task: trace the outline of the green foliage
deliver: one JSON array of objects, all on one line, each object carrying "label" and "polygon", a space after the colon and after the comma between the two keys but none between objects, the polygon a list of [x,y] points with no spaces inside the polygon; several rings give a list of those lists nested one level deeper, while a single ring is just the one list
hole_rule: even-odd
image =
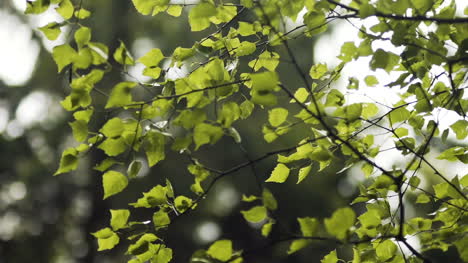
[{"label": "green foliage", "polygon": [[228,261],[231,258],[232,254],[232,241],[228,240],[219,240],[214,243],[208,248],[207,253],[207,254],[213,258],[218,260],[224,262]]},{"label": "green foliage", "polygon": [[[60,103],[75,119],[69,123],[78,146],[64,149],[56,175],[76,170],[80,159],[90,151],[101,151],[105,158],[93,168],[101,173],[105,199],[125,191],[146,165],[150,168],[166,160],[166,156],[179,156],[178,165],[186,165],[192,181],[191,196],[177,195],[168,179],[165,185],[152,185],[141,192],[143,196],[123,209],[111,210],[110,226],[91,234],[98,240],[98,250],[112,249],[122,240],[128,247],[129,262],[167,263],[172,260],[173,252],[159,236],[163,231],[170,231],[176,219],[197,209],[219,181],[247,167],[252,167],[271,156],[278,159],[269,165],[270,175],[254,174],[259,192],[241,198],[246,206],[239,211],[248,224],[258,228],[262,238],[269,238],[272,245],[291,240],[285,254],[299,253],[317,242],[327,242],[345,251],[339,260],[336,248],[322,259],[323,263],[347,261],[357,262],[431,262],[429,250],[456,250],[460,260],[468,261],[466,230],[468,177],[451,176],[433,163],[433,156],[441,160],[467,164],[468,101],[464,95],[466,84],[468,18],[457,16],[455,4],[442,5],[442,1],[417,0],[407,1],[362,1],[306,0],[224,1],[205,0],[190,4],[173,3],[168,0],[131,0],[141,16],[163,13],[176,17],[186,15],[191,31],[205,36],[188,47],[176,46],[170,51],[153,48],[135,61],[123,41],[109,54],[109,47],[118,43],[92,43],[92,37],[101,33],[83,25],[86,18],[99,15],[70,0],[27,1],[26,14],[41,14],[51,6],[63,17],[64,22],[47,24],[39,29],[50,40],[58,39],[65,25],[72,25],[74,34],[70,42],[55,47],[51,53],[59,72],[70,72],[70,94]],[[297,176],[297,184],[320,179],[321,173],[338,173],[341,178],[350,167],[358,167],[350,172],[362,175],[352,202],[335,209],[328,218],[287,216],[297,218],[299,229],[296,233],[283,228],[291,224],[278,222],[285,219],[279,206],[282,197],[266,187],[273,183],[289,187],[286,182],[290,176]],[[359,41],[344,41],[338,56],[341,64],[335,67],[298,58],[292,44],[295,39],[311,39],[330,29],[333,20],[360,22]],[[233,141],[239,147],[253,135],[262,138],[273,150],[224,170],[206,165],[203,154],[221,141]],[[242,262],[247,252],[233,250],[233,240],[222,239],[193,254],[192,262]],[[383,105],[372,98],[363,102],[349,100],[349,95],[360,91],[363,82],[373,89],[385,87],[394,90],[399,98],[396,103]],[[144,65],[142,74],[151,80],[144,82],[122,79],[103,91],[96,86],[113,71],[128,73],[128,67],[138,63]],[[353,66],[360,57],[367,57],[372,73],[363,72],[363,76],[350,76],[343,87],[340,72]],[[405,157],[400,163],[382,164],[384,153],[382,135],[393,151]],[[438,111],[450,112],[458,117],[442,132]],[[147,209],[153,217],[140,222],[130,220],[135,209]],[[188,73],[174,79],[168,78],[170,68],[186,68]],[[424,206],[424,211],[411,218],[405,213],[415,205]],[[296,21],[302,15],[303,24],[289,30],[285,19]],[[410,236],[418,239],[421,247],[415,248],[408,241]],[[397,209],[389,206],[392,197],[399,203]],[[388,74],[391,82],[380,80],[381,73]],[[395,48],[380,48],[381,41]],[[95,97],[95,92],[106,95],[105,99]],[[412,252],[406,255],[401,247]]]},{"label": "green foliage", "polygon": [[116,171],[109,171],[105,173],[104,172],[102,183],[103,183],[104,195],[103,199],[105,199],[120,192],[127,187],[128,183],[128,181],[127,177],[120,173]]}]

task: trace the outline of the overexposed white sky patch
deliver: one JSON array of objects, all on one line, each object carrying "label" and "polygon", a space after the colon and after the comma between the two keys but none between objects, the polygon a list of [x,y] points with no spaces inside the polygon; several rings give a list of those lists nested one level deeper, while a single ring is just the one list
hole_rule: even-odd
[{"label": "overexposed white sky patch", "polygon": [[2,58],[0,62],[0,79],[8,85],[13,86],[20,86],[25,84],[30,78],[34,69],[40,50],[39,44],[32,37],[33,33],[29,26],[25,25],[18,17],[5,11],[0,10],[0,32],[0,58]]}]

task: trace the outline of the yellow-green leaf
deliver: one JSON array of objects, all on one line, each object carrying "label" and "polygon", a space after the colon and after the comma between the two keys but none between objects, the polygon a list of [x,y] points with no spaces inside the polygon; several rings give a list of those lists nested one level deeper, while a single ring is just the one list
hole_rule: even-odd
[{"label": "yellow-green leaf", "polygon": [[356,217],[355,212],[351,208],[347,207],[345,208],[340,208],[334,212],[331,218],[326,218],[324,221],[327,232],[339,239],[345,239],[348,234],[348,230],[354,225]]},{"label": "yellow-green leaf", "polygon": [[128,219],[130,215],[130,211],[126,209],[112,210],[113,209],[110,210],[111,216],[110,225],[114,231],[124,228],[127,226]]},{"label": "yellow-green leaf", "polygon": [[105,228],[91,234],[98,239],[98,251],[106,250],[114,248],[119,242],[120,240],[118,235],[113,231],[109,228]]},{"label": "yellow-green leaf", "polygon": [[61,25],[55,22],[52,22],[42,27],[39,27],[39,30],[44,33],[44,34],[47,38],[48,39],[52,41],[57,39],[61,32],[60,26]]},{"label": "yellow-green leaf", "polygon": [[209,256],[213,258],[221,261],[224,262],[228,261],[232,256],[232,241],[230,240],[219,240],[214,243],[208,248],[207,253]]},{"label": "yellow-green leaf", "polygon": [[246,220],[253,223],[257,223],[262,221],[266,219],[267,215],[267,209],[263,206],[256,206],[246,211],[241,211],[242,214]]},{"label": "yellow-green leaf", "polygon": [[281,125],[284,121],[286,121],[288,114],[288,110],[287,110],[283,108],[277,108],[270,110],[268,113],[268,118],[269,122],[272,126],[277,127]]},{"label": "yellow-green leaf", "polygon": [[273,169],[271,176],[265,181],[268,182],[272,182],[281,183],[285,182],[289,175],[290,170],[289,169],[287,166],[281,163],[278,163],[274,170]]},{"label": "yellow-green leaf", "polygon": [[107,199],[107,198],[116,194],[120,192],[127,187],[128,183],[128,181],[127,177],[119,172],[115,171],[109,171],[103,174],[103,183],[104,195],[103,199]]},{"label": "yellow-green leaf", "polygon": [[119,107],[127,105],[132,103],[133,102],[131,93],[131,89],[138,85],[134,82],[120,82],[113,88],[106,105],[105,107],[106,109],[114,107]]},{"label": "yellow-green leaf", "polygon": [[58,67],[58,72],[61,72],[64,67],[70,64],[74,61],[74,59],[77,54],[75,50],[69,45],[67,44],[62,44],[64,45],[60,45],[53,48],[52,55]]}]

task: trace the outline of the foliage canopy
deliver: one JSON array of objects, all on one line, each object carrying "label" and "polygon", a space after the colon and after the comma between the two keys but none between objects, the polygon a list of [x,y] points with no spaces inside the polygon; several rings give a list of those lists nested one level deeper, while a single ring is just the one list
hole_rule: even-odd
[{"label": "foliage canopy", "polygon": [[[93,42],[93,29],[84,25],[88,18],[98,14],[100,10],[87,10],[82,1],[62,0],[39,0],[28,3],[26,14],[39,14],[52,7],[64,18],[63,24],[52,23],[40,28],[48,39],[57,39],[64,25],[73,25],[70,42],[53,48],[52,55],[59,71],[69,75],[70,93],[60,104],[75,117],[70,125],[75,139],[79,144],[64,151],[56,175],[76,170],[82,157],[91,151],[102,151],[107,157],[94,167],[102,173],[103,200],[121,193],[136,180],[143,166],[153,167],[164,161],[169,150],[190,161],[186,171],[194,177],[190,196],[178,194],[179,184],[169,181],[142,190],[141,197],[120,209],[110,210],[109,225],[91,234],[97,239],[98,250],[112,249],[123,242],[130,262],[167,263],[178,255],[165,242],[160,233],[171,230],[171,224],[182,217],[189,217],[212,191],[218,182],[242,169],[253,168],[252,176],[258,185],[258,194],[242,196],[246,208],[238,212],[266,239],[271,238],[270,246],[289,242],[286,254],[297,253],[321,241],[337,246],[321,261],[328,263],[349,260],[353,262],[432,262],[430,250],[446,251],[455,246],[461,261],[468,262],[467,211],[468,175],[448,176],[447,172],[436,168],[430,155],[436,153],[438,159],[467,164],[468,100],[463,91],[467,88],[468,42],[468,7],[460,17],[454,1],[420,0],[337,1],[333,0],[251,0],[229,1],[203,0],[189,4],[167,0],[132,0],[134,7],[143,16],[167,15],[178,17],[187,14],[191,32],[201,31],[206,35],[190,47],[176,47],[170,55],[155,47],[141,57],[135,59],[122,41],[114,51],[106,43]],[[267,187],[294,179],[299,184],[337,162],[341,162],[342,173],[352,167],[360,167],[362,178],[358,186],[359,192],[348,206],[338,208],[327,218],[297,217],[298,232],[279,228],[277,195]],[[334,67],[321,63],[304,65],[290,44],[298,38],[313,38],[328,31],[331,23],[338,20],[359,24],[359,42],[349,41],[342,45],[338,65]],[[254,129],[275,149],[222,170],[205,164],[196,154],[227,138],[241,146],[244,139],[238,127],[251,117],[261,124]],[[193,252],[192,262],[243,262],[251,251],[242,251],[242,245],[222,238],[204,249]],[[399,93],[399,101],[390,106],[373,102],[348,102],[348,92],[374,86],[385,86]],[[360,83],[358,76],[351,76],[345,85],[338,85],[342,70],[366,56],[372,71],[389,73],[393,81],[384,85],[371,71]],[[136,63],[145,66],[142,73],[149,81],[124,80],[107,89],[99,88],[99,82],[114,70],[125,73]],[[376,160],[387,150],[374,141],[379,134],[384,134],[393,144],[393,150],[406,157],[404,162],[387,169]],[[255,173],[254,165],[268,158],[278,158],[269,175]],[[439,111],[448,111],[458,116],[448,128],[440,130]],[[281,149],[275,142],[294,131],[295,143]],[[413,206],[427,206],[430,212],[412,217],[406,212]],[[138,208],[153,211],[153,218],[137,219],[132,215]],[[90,124],[94,118],[106,118],[96,130]],[[178,76],[168,73],[173,68],[183,68],[187,72]],[[283,74],[283,67],[291,68],[297,73],[293,76]],[[425,182],[425,173],[436,176],[435,182]],[[379,47],[382,41],[393,48]],[[304,22],[290,26],[296,20]],[[105,95],[105,101],[96,98]]]}]

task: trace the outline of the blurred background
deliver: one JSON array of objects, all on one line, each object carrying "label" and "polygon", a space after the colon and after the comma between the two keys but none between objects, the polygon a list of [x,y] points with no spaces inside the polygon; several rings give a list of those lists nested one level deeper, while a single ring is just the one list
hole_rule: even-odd
[{"label": "blurred background", "polygon": [[[24,16],[25,0],[0,0],[0,263],[47,262],[100,262],[127,262],[125,241],[112,251],[96,252],[98,246],[90,233],[107,226],[110,216],[108,209],[123,209],[151,187],[170,179],[177,193],[193,197],[189,190],[192,178],[186,169],[189,161],[174,153],[168,153],[167,159],[152,169],[145,169],[138,179],[132,182],[123,194],[103,201],[100,174],[91,167],[104,158],[99,151],[92,152],[81,161],[79,169],[73,173],[54,177],[62,150],[75,144],[68,122],[72,120],[71,114],[63,110],[59,103],[68,93],[67,75],[59,74],[50,53],[53,47],[67,41],[73,28],[67,28],[57,41],[49,42],[37,28],[53,21],[60,22],[62,18],[52,10],[38,16]],[[193,252],[220,238],[233,239],[235,248],[254,251],[247,262],[317,262],[332,249],[332,244],[318,243],[299,253],[286,257],[287,243],[268,247],[257,226],[247,224],[238,211],[249,207],[239,201],[242,194],[258,194],[253,173],[249,167],[222,180],[197,211],[175,223],[164,236],[168,246],[174,249],[174,262],[187,262]],[[130,1],[83,1],[85,8],[92,11],[93,15],[83,23],[93,29],[93,41],[105,43],[113,51],[122,39],[136,59],[155,47],[160,48],[165,55],[170,55],[176,46],[191,47],[195,41],[212,32],[213,28],[201,33],[191,33],[186,19],[187,9],[179,19],[163,14],[154,17],[146,17],[137,13]],[[360,175],[359,167],[347,173],[337,173],[345,162],[337,157],[337,162],[320,174],[313,173],[301,184],[296,186],[296,177],[292,178],[284,185],[268,185],[279,201],[278,219],[280,228],[297,231],[296,217],[329,217],[334,209],[347,205],[356,193],[356,183]],[[317,38],[294,40],[291,45],[306,72],[314,60],[336,66],[340,45],[346,40],[357,40],[356,28],[345,24],[333,24],[333,29]],[[252,159],[272,150],[291,146],[307,131],[299,124],[287,135],[270,145],[263,141],[258,123],[266,121],[266,115],[257,112],[252,120],[239,122],[236,126],[243,138],[242,145]],[[223,170],[247,160],[244,151],[229,138],[225,138],[213,147],[206,147],[195,156],[209,166]],[[109,91],[119,80],[136,78],[143,81],[140,74],[142,68],[135,66],[126,75],[116,69],[98,85],[101,90]],[[395,94],[375,88],[368,91],[362,90],[355,94],[346,94],[348,100],[357,101],[379,94],[383,103],[390,105],[400,98]],[[286,62],[280,69],[283,80],[294,86],[300,85],[299,79]],[[274,159],[270,158],[255,166],[256,173],[266,180],[274,165]],[[343,75],[363,74],[368,71],[367,61],[361,61],[359,66],[344,70]],[[398,163],[399,153],[388,151],[384,168]],[[151,217],[151,211],[140,211],[135,215],[141,220]],[[466,168],[451,165],[453,174],[463,174]],[[95,93],[96,104],[102,106],[104,98]],[[380,72],[377,76],[382,83],[390,77]],[[101,119],[93,120],[96,128],[105,121],[102,113]],[[392,145],[392,141],[384,139],[377,143]],[[428,210],[412,208],[414,214]],[[296,24],[290,20],[291,29]],[[440,162],[442,169],[448,165]],[[284,50],[278,49],[279,53],[284,54]]]}]

